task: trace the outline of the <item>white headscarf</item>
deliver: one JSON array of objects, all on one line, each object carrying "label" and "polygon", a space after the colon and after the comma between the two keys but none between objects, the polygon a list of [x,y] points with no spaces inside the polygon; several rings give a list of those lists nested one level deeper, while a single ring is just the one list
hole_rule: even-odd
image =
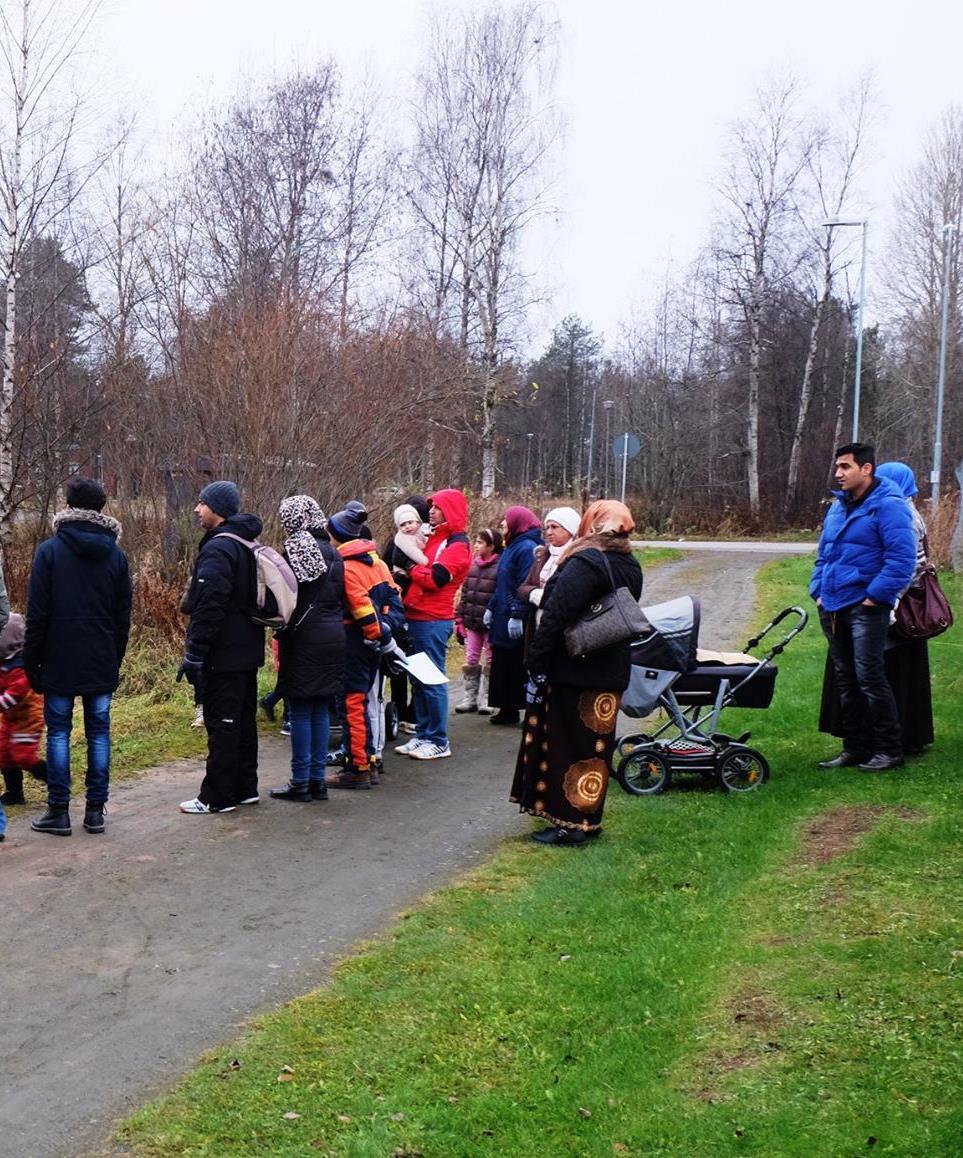
[{"label": "white headscarf", "polygon": [[556,570],[560,557],[567,547],[569,542],[577,535],[581,519],[579,512],[570,507],[560,507],[549,511],[544,520],[543,526],[553,521],[565,529],[571,537],[567,542],[558,547],[549,545],[547,558],[539,574],[539,586],[543,589]]}]

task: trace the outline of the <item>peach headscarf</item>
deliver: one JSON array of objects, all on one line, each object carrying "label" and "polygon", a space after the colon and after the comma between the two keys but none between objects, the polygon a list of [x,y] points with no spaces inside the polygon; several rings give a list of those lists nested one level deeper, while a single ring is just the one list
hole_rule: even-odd
[{"label": "peach headscarf", "polygon": [[633,531],[635,527],[634,520],[627,506],[617,500],[597,500],[590,505],[583,515],[578,532],[578,538],[599,534],[627,534]]}]

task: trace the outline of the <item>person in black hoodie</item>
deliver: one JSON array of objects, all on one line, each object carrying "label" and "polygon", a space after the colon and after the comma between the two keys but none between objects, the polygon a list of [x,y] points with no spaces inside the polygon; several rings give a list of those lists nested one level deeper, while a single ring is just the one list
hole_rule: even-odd
[{"label": "person in black hoodie", "polygon": [[615,730],[621,695],[629,681],[631,660],[629,642],[617,643],[578,657],[568,655],[563,632],[591,606],[617,587],[626,587],[637,601],[644,584],[641,569],[631,550],[629,535],[635,526],[629,509],[619,502],[599,499],[583,514],[578,537],[569,545],[544,590],[541,619],[528,648],[526,663],[530,673],[523,735],[510,797],[523,810],[554,824],[532,835],[540,845],[580,846],[601,832],[601,821],[615,738]]},{"label": "person in black hoodie", "polygon": [[291,721],[291,778],[284,787],[270,790],[272,798],[304,803],[326,799],[325,766],[328,749],[330,711],[336,697],[343,695],[346,645],[344,623],[344,563],[326,533],[326,518],[318,503],[308,495],[295,495],[282,500],[278,514],[285,532],[284,553],[298,580],[298,601],[288,627],[278,635],[279,661],[278,687],[288,707]]},{"label": "person in black hoodie", "polygon": [[69,807],[71,782],[69,748],[74,698],[82,697],[87,756],[85,830],[92,833],[105,832],[104,812],[109,793],[110,743],[110,705],[129,637],[132,590],[127,558],[117,544],[121,531],[120,523],[102,513],[107,497],[99,482],[75,477],[66,487],[67,508],[53,518],[54,535],[39,545],[35,554],[29,582],[23,661],[30,685],[45,696],[44,716],[47,728],[48,810],[31,824],[32,830],[65,837],[71,834]]},{"label": "person in black hoodie", "polygon": [[264,629],[250,617],[256,603],[256,570],[253,552],[233,535],[253,544],[262,528],[261,520],[249,513],[240,513],[240,493],[235,483],[218,479],[202,489],[195,512],[205,531],[184,604],[189,616],[184,658],[176,679],[186,678],[196,690],[201,685],[208,742],[207,770],[196,798],[180,803],[183,813],[198,814],[231,811],[239,804],[258,804],[257,671],[264,661]]}]

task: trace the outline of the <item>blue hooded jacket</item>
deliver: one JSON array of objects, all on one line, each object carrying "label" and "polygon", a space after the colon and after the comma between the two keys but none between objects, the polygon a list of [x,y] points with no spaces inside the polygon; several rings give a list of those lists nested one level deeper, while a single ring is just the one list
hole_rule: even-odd
[{"label": "blue hooded jacket", "polygon": [[861,502],[853,506],[846,502],[843,491],[834,492],[836,498],[825,519],[809,590],[813,599],[820,599],[824,610],[830,613],[855,605],[867,598],[891,608],[914,575],[916,561],[916,538],[911,511],[899,487],[887,479],[879,477]]}]

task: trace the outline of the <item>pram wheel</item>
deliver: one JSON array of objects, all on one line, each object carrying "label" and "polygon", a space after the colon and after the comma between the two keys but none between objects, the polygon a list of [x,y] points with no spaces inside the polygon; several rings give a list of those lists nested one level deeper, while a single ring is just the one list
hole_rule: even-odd
[{"label": "pram wheel", "polygon": [[644,734],[635,734],[624,737],[618,743],[615,747],[613,761],[615,763],[623,761],[635,750],[641,746],[650,742],[651,736]]},{"label": "pram wheel", "polygon": [[765,782],[769,776],[769,766],[764,756],[756,750],[749,748],[733,748],[723,752],[717,765],[717,776],[722,787],[729,792],[746,792],[754,789]]},{"label": "pram wheel", "polygon": [[643,796],[661,794],[671,781],[671,767],[666,759],[650,749],[637,749],[628,754],[614,774],[622,788],[629,794]]}]

